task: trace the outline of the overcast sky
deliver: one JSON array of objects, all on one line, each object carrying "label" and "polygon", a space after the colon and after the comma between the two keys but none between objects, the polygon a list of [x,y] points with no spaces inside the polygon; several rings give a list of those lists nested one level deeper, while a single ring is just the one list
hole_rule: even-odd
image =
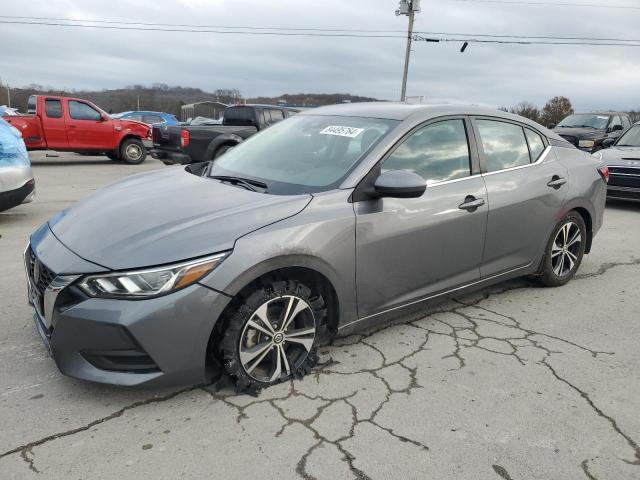
[{"label": "overcast sky", "polygon": [[[80,89],[115,88],[133,84],[165,83],[211,90],[238,87],[245,96],[306,92],[323,93],[341,92],[392,100],[399,99],[405,46],[403,38],[339,38],[220,35],[205,33],[148,32],[0,24],[0,78],[14,86],[33,84]],[[460,43],[419,43],[413,45],[407,95],[423,95],[431,102],[461,102],[501,106],[527,100],[540,105],[554,95],[568,95],[577,110],[640,108],[640,47],[539,46],[471,44],[465,53],[459,53]],[[396,0],[70,0],[2,0],[1,15],[51,17],[155,23],[309,28],[406,30],[407,17],[395,17]],[[524,5],[448,0],[422,0],[422,12],[416,16],[415,29],[422,31],[482,34],[624,38],[640,38],[640,9]],[[638,0],[562,0],[566,3],[639,6]]]}]

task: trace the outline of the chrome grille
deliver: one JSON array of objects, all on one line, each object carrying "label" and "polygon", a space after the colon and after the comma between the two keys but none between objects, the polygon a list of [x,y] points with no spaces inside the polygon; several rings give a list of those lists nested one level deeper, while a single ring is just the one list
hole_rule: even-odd
[{"label": "chrome grille", "polygon": [[33,286],[41,297],[43,295],[45,290],[49,286],[56,276],[54,272],[41,262],[38,259],[30,246],[28,250],[29,258],[29,275]]}]

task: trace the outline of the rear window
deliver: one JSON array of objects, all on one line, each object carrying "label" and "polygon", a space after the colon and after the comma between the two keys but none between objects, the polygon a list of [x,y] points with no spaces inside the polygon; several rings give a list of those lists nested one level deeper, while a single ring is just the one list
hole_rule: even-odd
[{"label": "rear window", "polygon": [[224,114],[224,120],[225,124],[230,125],[241,125],[241,126],[253,124],[254,120],[254,109],[250,107],[232,107],[227,109]]},{"label": "rear window", "polygon": [[143,115],[142,120],[144,123],[151,124],[155,124],[164,123],[164,121],[161,116],[155,115]]},{"label": "rear window", "polygon": [[61,101],[56,99],[45,99],[45,110],[47,118],[62,118],[62,112]]},{"label": "rear window", "polygon": [[28,98],[27,109],[27,113],[30,114],[35,114],[36,112],[37,101],[37,97],[33,95]]}]

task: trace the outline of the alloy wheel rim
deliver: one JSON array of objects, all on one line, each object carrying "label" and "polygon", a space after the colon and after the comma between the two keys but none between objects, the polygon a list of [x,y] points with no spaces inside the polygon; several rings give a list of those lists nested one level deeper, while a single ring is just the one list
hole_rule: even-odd
[{"label": "alloy wheel rim", "polygon": [[129,145],[126,150],[126,153],[128,157],[132,160],[138,160],[141,156],[142,152],[139,146],[135,145]]},{"label": "alloy wheel rim", "polygon": [[580,228],[575,222],[567,222],[561,228],[556,235],[551,250],[551,257],[552,269],[557,276],[562,277],[569,275],[574,269],[578,261],[582,241]]},{"label": "alloy wheel rim", "polygon": [[240,338],[239,353],[240,361],[245,372],[255,380],[268,383],[276,381],[284,375],[289,376],[305,361],[314,344],[316,328],[314,315],[310,305],[302,298],[292,295],[285,295],[268,300],[255,310],[245,325]]}]

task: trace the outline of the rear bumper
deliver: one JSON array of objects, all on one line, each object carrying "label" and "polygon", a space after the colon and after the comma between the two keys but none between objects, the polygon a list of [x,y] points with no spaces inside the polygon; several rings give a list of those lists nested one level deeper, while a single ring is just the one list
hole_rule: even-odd
[{"label": "rear bumper", "polygon": [[17,206],[23,203],[31,202],[35,194],[35,182],[33,178],[31,178],[24,183],[21,187],[10,191],[0,192],[0,212]]},{"label": "rear bumper", "polygon": [[192,158],[188,155],[183,153],[167,151],[162,149],[152,148],[148,153],[154,158],[160,160],[164,163],[168,165],[173,164],[188,164],[193,162]]}]

